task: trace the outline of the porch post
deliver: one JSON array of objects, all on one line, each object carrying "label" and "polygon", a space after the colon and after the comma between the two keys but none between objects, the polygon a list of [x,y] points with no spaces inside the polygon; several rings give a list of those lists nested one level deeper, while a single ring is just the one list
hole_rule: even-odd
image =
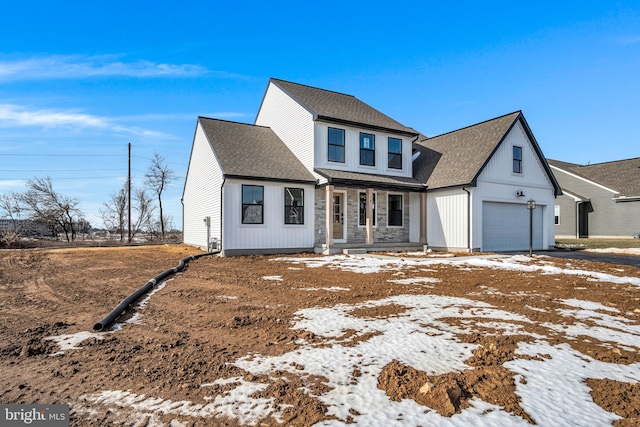
[{"label": "porch post", "polygon": [[326,185],[326,216],[326,227],[325,225],[326,233],[326,246],[329,247],[333,244],[333,222],[334,200],[334,185]]},{"label": "porch post", "polygon": [[426,210],[427,194],[425,191],[420,194],[420,230],[419,243],[426,244],[427,242],[427,238],[426,234],[427,224],[426,220],[427,220]]},{"label": "porch post", "polygon": [[372,244],[374,240],[373,237],[373,188],[367,188],[366,193],[366,244]]}]

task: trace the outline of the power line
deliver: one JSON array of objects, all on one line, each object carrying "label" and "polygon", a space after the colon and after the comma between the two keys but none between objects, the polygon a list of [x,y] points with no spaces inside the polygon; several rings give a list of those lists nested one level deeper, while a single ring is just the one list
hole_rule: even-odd
[{"label": "power line", "polygon": [[122,157],[121,153],[118,155],[112,154],[32,154],[10,153],[2,153],[1,156],[31,157]]}]

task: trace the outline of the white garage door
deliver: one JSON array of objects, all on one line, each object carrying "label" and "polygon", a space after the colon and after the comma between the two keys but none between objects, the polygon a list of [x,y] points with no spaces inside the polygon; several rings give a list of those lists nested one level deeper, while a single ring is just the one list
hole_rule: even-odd
[{"label": "white garage door", "polygon": [[[526,204],[513,204],[505,203],[483,202],[483,228],[482,251],[494,251],[529,250],[529,211]],[[542,205],[533,210],[533,249],[543,249],[543,224]]]}]

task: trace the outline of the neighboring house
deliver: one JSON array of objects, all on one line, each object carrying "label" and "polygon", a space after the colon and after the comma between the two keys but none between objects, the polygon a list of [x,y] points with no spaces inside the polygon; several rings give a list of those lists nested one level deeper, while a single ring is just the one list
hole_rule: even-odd
[{"label": "neighboring house", "polygon": [[581,238],[586,237],[609,238],[629,238],[640,233],[640,158],[632,158],[624,160],[594,164],[584,166],[550,159],[548,161],[563,191],[563,196],[557,199],[555,209],[556,238]]},{"label": "neighboring house", "polygon": [[352,96],[271,78],[254,125],[202,118],[198,119],[183,196],[184,243],[210,248],[213,239],[225,255],[308,251],[329,252],[345,247],[380,248],[385,245],[456,250],[516,250],[529,248],[529,217],[526,201],[534,198],[538,205],[534,213],[534,249],[546,249],[554,244],[553,215],[554,198],[560,190],[522,114],[518,112],[434,138],[426,138],[412,128],[405,126]]}]

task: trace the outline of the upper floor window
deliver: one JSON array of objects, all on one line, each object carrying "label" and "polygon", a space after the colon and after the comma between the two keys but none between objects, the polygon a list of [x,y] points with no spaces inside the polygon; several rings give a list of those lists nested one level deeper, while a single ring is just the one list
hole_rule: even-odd
[{"label": "upper floor window", "polygon": [[375,166],[375,136],[372,134],[360,133],[360,165]]},{"label": "upper floor window", "polygon": [[[359,226],[366,226],[366,215],[367,201],[366,192],[359,192]],[[372,198],[373,203],[372,204],[372,226],[376,226],[376,193],[373,193]]]},{"label": "upper floor window", "polygon": [[388,137],[388,168],[398,169],[402,169],[402,139]]},{"label": "upper floor window", "polygon": [[242,185],[242,224],[264,224],[263,214],[264,188],[263,186],[248,185]]},{"label": "upper floor window", "polygon": [[332,162],[336,162],[345,163],[345,131],[342,129],[333,128],[329,127],[328,130],[328,160]]},{"label": "upper floor window", "polygon": [[388,197],[388,226],[403,226],[403,199],[402,195],[398,195],[390,194]]},{"label": "upper floor window", "polygon": [[285,216],[284,220],[285,224],[304,224],[304,189],[300,188],[294,188],[284,187],[284,208]]},{"label": "upper floor window", "polygon": [[522,172],[522,147],[517,146],[513,146],[513,173],[516,173],[521,174]]}]

